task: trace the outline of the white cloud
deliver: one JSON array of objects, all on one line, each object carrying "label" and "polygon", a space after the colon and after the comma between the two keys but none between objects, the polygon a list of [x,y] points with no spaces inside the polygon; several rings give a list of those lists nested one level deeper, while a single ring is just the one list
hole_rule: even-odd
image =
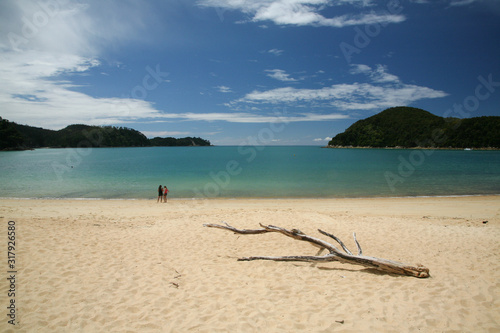
[{"label": "white cloud", "polygon": [[18,51],[33,50],[57,53],[96,57],[106,48],[112,47],[122,42],[131,40],[145,42],[155,37],[144,33],[148,25],[156,22],[147,5],[132,1],[118,3],[111,1],[86,1],[85,5],[78,1],[58,0],[28,1],[3,0],[0,5],[0,29],[2,33],[0,37],[0,44],[4,51],[8,49]]},{"label": "white cloud", "polygon": [[371,72],[372,70],[372,68],[366,65],[360,64],[351,64],[351,68],[350,73],[353,74],[366,74]]},{"label": "white cloud", "polygon": [[265,70],[268,74],[266,75],[274,79],[285,82],[295,82],[299,80],[292,78],[283,70],[278,69],[274,69],[272,70]]},{"label": "white cloud", "polygon": [[350,111],[351,110],[368,110],[383,109],[391,107],[409,105],[414,102],[423,99],[441,98],[447,96],[446,92],[435,90],[430,88],[413,85],[403,84],[379,86],[371,84],[358,84],[354,84],[354,93],[347,99],[339,99],[331,100],[331,105],[342,110]]},{"label": "white cloud", "polygon": [[62,54],[51,54],[46,52],[30,51],[24,52],[6,52],[1,55],[0,68],[0,108],[2,112],[2,117],[16,122],[53,129],[59,129],[70,124],[79,123],[98,125],[104,125],[127,122],[144,117],[152,117],[160,113],[148,102],[143,100],[130,98],[96,98],[74,90],[76,86],[61,78],[64,75],[81,74],[100,64],[97,60],[74,55]]},{"label": "white cloud", "polygon": [[[449,6],[452,7],[464,6],[472,4],[478,2],[478,0],[449,0]],[[428,4],[433,2],[429,0],[428,0],[410,0],[410,2],[421,4]],[[496,0],[491,0],[491,3],[498,1]],[[485,3],[486,3],[490,0],[485,0],[487,1],[482,1]]]},{"label": "white cloud", "polygon": [[270,49],[272,50],[268,50],[267,52],[276,56],[280,56],[284,51],[283,50],[275,49]]},{"label": "white cloud", "polygon": [[228,104],[231,108],[243,104],[265,104],[315,107],[316,106],[334,108],[344,111],[361,110],[371,110],[403,105],[408,105],[416,101],[423,99],[441,98],[447,96],[445,92],[421,86],[402,83],[398,77],[387,72],[386,66],[378,65],[373,69],[366,65],[352,65],[350,73],[355,74],[364,74],[368,76],[371,82],[367,83],[337,84],[319,89],[303,89],[288,87],[273,89],[265,91],[252,91],[245,96]]},{"label": "white cloud", "polygon": [[140,37],[141,26],[144,16],[132,3],[122,4],[120,13],[122,20],[113,15],[107,15],[115,11],[102,11],[103,7],[113,7],[112,3],[96,2],[89,6],[67,1],[7,1],[1,2],[0,19],[0,30],[4,32],[0,36],[0,107],[2,117],[16,122],[53,129],[59,129],[70,124],[79,123],[102,125],[131,122],[144,117],[156,117],[160,112],[150,103],[141,99],[125,98],[98,98],[76,91],[78,87],[71,83],[71,75],[87,75],[91,69],[100,66],[99,55],[104,45],[109,46],[120,41]]},{"label": "white cloud", "polygon": [[290,87],[280,88],[264,91],[254,91],[248,94],[243,98],[239,100],[239,102],[260,103],[267,103],[276,104],[280,103],[311,102],[328,100],[345,97],[352,95],[355,89],[353,85],[342,84],[334,86],[318,89],[298,89]]},{"label": "white cloud", "polygon": [[401,81],[396,75],[391,74],[387,72],[387,66],[382,65],[378,64],[375,69],[363,64],[352,64],[350,72],[352,74],[365,74],[369,76],[373,82],[378,83],[388,83],[392,82],[396,83]]},{"label": "white cloud", "polygon": [[173,113],[163,114],[157,119],[163,119],[167,120],[174,119],[186,121],[221,121],[233,123],[264,123],[283,122],[285,123],[290,122],[303,122],[326,121],[345,119],[349,119],[349,116],[335,113],[331,114],[303,113],[295,115],[282,115],[278,114],[274,115],[264,115],[242,112],[238,112],[234,113]]},{"label": "white cloud", "polygon": [[226,86],[219,86],[215,87],[217,88],[219,92],[224,93],[228,93],[232,92],[231,88]]},{"label": "white cloud", "polygon": [[327,137],[325,138],[317,138],[312,141],[316,142],[331,141],[332,139],[331,137]]},{"label": "white cloud", "polygon": [[387,72],[387,67],[382,65],[377,65],[376,69],[372,71],[370,75],[373,81],[379,83],[387,83],[394,82],[396,83],[400,81],[398,77],[395,75],[391,74]]},{"label": "white cloud", "polygon": [[142,132],[145,136],[149,138],[156,137],[160,137],[179,136],[188,136],[192,134],[190,132],[172,131],[142,131]]},{"label": "white cloud", "polygon": [[232,10],[238,10],[246,14],[251,16],[250,21],[256,22],[267,21],[271,21],[278,25],[315,26],[325,26],[341,28],[341,27],[368,24],[378,24],[399,23],[405,20],[404,15],[397,15],[386,12],[374,12],[344,15],[328,18],[320,14],[321,10],[328,6],[341,5],[352,5],[358,7],[369,7],[373,6],[373,2],[368,0],[339,0],[335,1],[329,0],[199,0],[198,5],[206,7],[214,7],[219,9]]},{"label": "white cloud", "polygon": [[463,6],[471,4],[477,1],[475,0],[453,0],[450,2],[450,6]]}]

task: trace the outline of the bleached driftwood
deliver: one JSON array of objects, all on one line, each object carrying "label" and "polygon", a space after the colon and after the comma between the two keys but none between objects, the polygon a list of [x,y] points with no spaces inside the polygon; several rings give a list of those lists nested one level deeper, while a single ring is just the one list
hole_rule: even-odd
[{"label": "bleached driftwood", "polygon": [[[412,276],[420,278],[425,278],[429,277],[429,269],[421,265],[413,266],[395,261],[385,259],[366,256],[362,254],[362,249],[358,242],[354,232],[354,240],[358,249],[358,254],[354,255],[345,245],[341,240],[334,235],[318,229],[319,233],[334,239],[342,248],[344,252],[340,251],[337,247],[321,239],[307,235],[297,229],[287,230],[287,229],[271,225],[260,225],[263,229],[237,229],[224,222],[226,225],[210,224],[204,224],[205,227],[219,228],[232,231],[239,234],[258,234],[270,232],[277,232],[294,239],[308,242],[321,249],[317,256],[286,256],[272,257],[268,256],[246,257],[238,259],[238,261],[266,260],[279,261],[325,262],[334,261],[358,265],[393,274]],[[326,249],[330,252],[320,257],[319,255],[322,249]]]}]

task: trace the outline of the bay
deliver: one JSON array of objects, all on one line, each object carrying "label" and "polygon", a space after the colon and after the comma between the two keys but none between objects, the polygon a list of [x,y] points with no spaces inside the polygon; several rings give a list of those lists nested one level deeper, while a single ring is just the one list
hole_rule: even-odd
[{"label": "bay", "polygon": [[218,147],[172,147],[116,148],[42,149],[30,151],[0,152],[0,198],[78,198],[137,199],[156,198],[158,185],[168,185],[170,198],[236,198],[240,197],[259,198],[316,198],[434,196],[500,194],[500,151],[373,149],[326,149],[310,146],[222,146]]}]

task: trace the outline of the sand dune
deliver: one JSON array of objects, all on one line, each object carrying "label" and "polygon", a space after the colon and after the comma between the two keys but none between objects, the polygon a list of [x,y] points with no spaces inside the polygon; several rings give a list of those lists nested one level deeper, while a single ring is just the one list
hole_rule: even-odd
[{"label": "sand dune", "polygon": [[[16,326],[7,323],[8,281],[3,277],[0,283],[4,313],[0,326],[1,332],[500,332],[500,196],[484,197],[432,198],[258,200],[250,199],[193,201],[187,200],[169,200],[169,204],[157,204],[155,200],[0,200],[4,259],[7,246],[7,221],[16,221]],[[355,231],[366,255],[423,265],[430,269],[431,278],[423,279],[383,274],[357,266],[335,263],[238,262],[236,258],[255,255],[314,255],[318,250],[309,244],[292,240],[279,234],[237,235],[227,231],[202,227],[204,223],[218,223],[225,221],[239,228],[257,228],[260,223],[300,229],[306,233],[320,237],[318,227],[342,238],[348,247],[355,248],[351,233]],[[6,262],[2,271],[7,275]]]}]

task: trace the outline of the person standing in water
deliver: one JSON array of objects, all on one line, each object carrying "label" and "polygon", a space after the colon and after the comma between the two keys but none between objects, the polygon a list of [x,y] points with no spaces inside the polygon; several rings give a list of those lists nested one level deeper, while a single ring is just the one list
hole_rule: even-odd
[{"label": "person standing in water", "polygon": [[162,202],[163,194],[163,192],[162,185],[159,185],[158,192],[157,204],[158,202]]},{"label": "person standing in water", "polygon": [[167,201],[167,195],[169,191],[166,185],[164,187],[163,198],[165,204]]}]

